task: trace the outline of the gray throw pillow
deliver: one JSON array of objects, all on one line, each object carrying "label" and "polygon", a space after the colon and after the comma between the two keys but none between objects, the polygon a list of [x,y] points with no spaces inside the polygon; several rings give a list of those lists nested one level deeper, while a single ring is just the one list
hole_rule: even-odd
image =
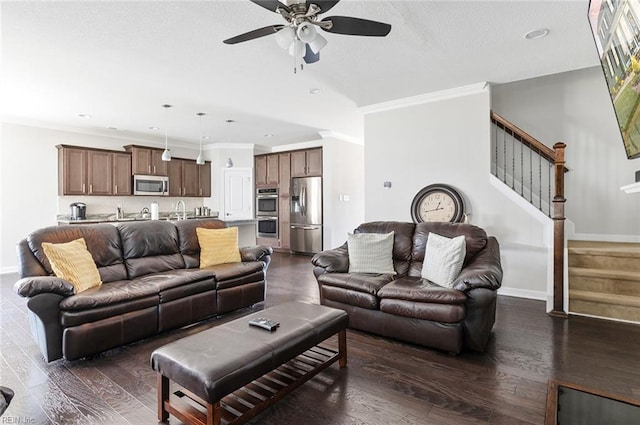
[{"label": "gray throw pillow", "polygon": [[460,273],[466,254],[466,245],[465,236],[460,236],[453,238],[449,238],[433,233],[429,233],[426,246],[425,257],[421,274],[422,277],[432,282],[444,287],[451,288],[456,279]]},{"label": "gray throw pillow", "polygon": [[349,273],[397,274],[393,266],[393,253],[394,231],[386,234],[372,233],[366,233],[348,234],[347,242],[349,261]]}]

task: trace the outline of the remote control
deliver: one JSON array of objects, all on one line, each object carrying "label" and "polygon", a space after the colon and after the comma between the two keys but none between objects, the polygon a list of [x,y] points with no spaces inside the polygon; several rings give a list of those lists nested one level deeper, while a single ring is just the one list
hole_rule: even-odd
[{"label": "remote control", "polygon": [[257,318],[249,321],[249,325],[259,327],[269,331],[273,331],[278,327],[280,326],[279,322],[272,321],[265,318]]}]

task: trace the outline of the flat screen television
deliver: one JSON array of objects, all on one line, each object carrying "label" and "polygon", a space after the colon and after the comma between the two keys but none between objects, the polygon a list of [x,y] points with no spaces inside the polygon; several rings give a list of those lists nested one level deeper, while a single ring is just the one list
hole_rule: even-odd
[{"label": "flat screen television", "polygon": [[588,16],[604,74],[608,87],[621,133],[627,158],[632,159],[640,157],[640,0],[590,0]]}]

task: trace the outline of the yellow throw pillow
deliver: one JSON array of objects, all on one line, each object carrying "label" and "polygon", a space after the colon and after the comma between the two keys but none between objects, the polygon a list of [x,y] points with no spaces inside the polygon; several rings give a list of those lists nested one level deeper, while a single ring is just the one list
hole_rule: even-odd
[{"label": "yellow throw pillow", "polygon": [[76,294],[96,286],[100,286],[102,283],[99,273],[93,258],[87,248],[84,238],[80,238],[67,243],[60,243],[56,244],[44,242],[42,244],[43,250],[51,265],[56,277],[64,279],[72,283]]},{"label": "yellow throw pillow", "polygon": [[196,228],[196,231],[200,248],[200,269],[219,264],[241,262],[241,258],[238,245],[238,227],[230,227],[228,228],[216,229]]}]

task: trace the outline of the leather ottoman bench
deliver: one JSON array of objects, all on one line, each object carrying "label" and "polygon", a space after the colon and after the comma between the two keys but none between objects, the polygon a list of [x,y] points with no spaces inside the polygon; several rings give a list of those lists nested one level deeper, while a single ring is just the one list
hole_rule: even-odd
[{"label": "leather ottoman bench", "polygon": [[[346,340],[347,314],[342,310],[320,305],[291,302],[272,307],[173,342],[157,349],[151,354],[151,366],[158,374],[158,420],[166,422],[171,414],[183,422],[193,424],[221,424],[222,419],[229,424],[243,424],[327,367],[339,359],[339,367],[345,367],[347,362]],[[279,327],[273,332],[249,325],[249,321],[261,317],[281,323]],[[338,351],[317,345],[338,333]],[[170,381],[181,387],[172,398],[169,389]]]}]

